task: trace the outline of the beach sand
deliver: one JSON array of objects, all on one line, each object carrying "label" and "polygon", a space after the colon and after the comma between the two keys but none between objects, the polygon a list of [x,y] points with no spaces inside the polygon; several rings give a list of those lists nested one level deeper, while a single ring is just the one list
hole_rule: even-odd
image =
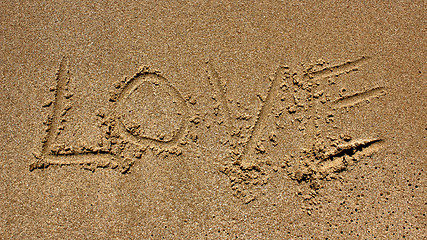
[{"label": "beach sand", "polygon": [[335,1],[256,1],[193,1],[186,3],[135,1],[19,1],[3,1],[0,5],[1,66],[0,99],[0,238],[5,239],[401,239],[426,239],[426,123],[425,6],[422,1],[339,3]]}]

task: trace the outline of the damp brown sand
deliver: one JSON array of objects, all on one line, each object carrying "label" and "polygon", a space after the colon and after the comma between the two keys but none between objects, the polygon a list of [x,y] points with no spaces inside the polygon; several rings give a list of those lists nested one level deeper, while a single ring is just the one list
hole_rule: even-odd
[{"label": "damp brown sand", "polygon": [[126,239],[391,239],[422,239],[426,237],[425,110],[426,89],[424,71],[425,48],[422,26],[422,3],[376,4],[282,3],[272,1],[261,4],[227,3],[160,4],[148,3],[2,3],[2,46],[1,120],[2,132],[1,165],[0,232],[5,239]]}]

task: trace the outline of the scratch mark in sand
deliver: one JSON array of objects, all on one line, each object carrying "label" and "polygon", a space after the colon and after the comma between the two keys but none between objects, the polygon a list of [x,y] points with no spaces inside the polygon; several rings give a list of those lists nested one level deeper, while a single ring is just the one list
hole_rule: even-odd
[{"label": "scratch mark in sand", "polygon": [[358,70],[359,67],[367,62],[370,58],[371,57],[366,57],[364,56],[360,58],[353,61],[348,61],[342,64],[325,68],[321,70],[312,72],[305,73],[303,76],[303,80],[317,80],[333,76],[338,76],[342,74],[349,73],[349,72]]},{"label": "scratch mark in sand", "polygon": [[384,95],[388,92],[385,91],[383,87],[378,87],[362,92],[360,92],[350,96],[346,96],[336,100],[335,102],[336,106],[340,108],[352,106],[364,101],[368,101],[373,98],[376,98]]},{"label": "scratch mark in sand", "polygon": [[65,94],[64,95],[65,88],[68,83],[70,79],[68,65],[68,59],[65,57],[63,57],[56,75],[56,88],[54,93],[55,97],[53,103],[53,114],[49,118],[49,120],[46,139],[42,145],[42,154],[46,156],[49,152],[51,146],[57,135],[60,121],[60,116],[62,109],[63,111],[64,106],[63,102]]}]

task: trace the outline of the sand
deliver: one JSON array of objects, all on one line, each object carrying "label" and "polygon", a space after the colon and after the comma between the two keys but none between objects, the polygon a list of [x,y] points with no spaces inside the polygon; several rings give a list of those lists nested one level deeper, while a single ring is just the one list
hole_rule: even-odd
[{"label": "sand", "polygon": [[1,32],[0,157],[0,235],[2,239],[395,239],[426,239],[426,148],[425,7],[422,1],[348,3],[299,1],[231,2],[204,1],[187,3],[157,2],[41,2],[21,2],[3,1],[0,5]]}]

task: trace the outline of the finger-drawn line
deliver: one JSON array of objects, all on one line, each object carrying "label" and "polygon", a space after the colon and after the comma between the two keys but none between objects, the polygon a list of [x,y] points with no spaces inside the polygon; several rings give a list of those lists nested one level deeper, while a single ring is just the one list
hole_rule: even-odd
[{"label": "finger-drawn line", "polygon": [[[284,73],[284,78],[292,81],[290,85],[295,85],[293,89],[287,87],[283,89],[285,93],[294,96],[295,104],[299,107],[304,107],[304,103],[298,104],[296,96],[293,92],[302,91],[311,92],[310,82],[333,76],[337,76],[357,70],[362,65],[366,63],[369,57],[361,57],[361,58],[338,65],[316,70],[312,68],[306,69],[301,75],[296,73],[289,75],[290,71],[287,67],[282,67],[277,70],[267,91],[267,96],[265,100],[261,95],[257,95],[261,103],[261,107],[256,116],[255,122],[249,130],[247,141],[242,144],[243,151],[230,152],[235,154],[227,157],[220,171],[229,176],[236,197],[243,199],[246,204],[254,199],[252,191],[249,190],[252,185],[265,184],[268,178],[262,180],[264,162],[269,156],[260,155],[265,152],[259,149],[259,145],[268,116],[273,107],[274,93],[280,89],[280,80]],[[381,149],[383,145],[383,140],[378,138],[357,140],[350,141],[352,137],[340,139],[345,142],[340,145],[331,144],[332,150],[325,153],[312,143],[320,137],[320,131],[316,130],[318,126],[316,120],[320,118],[316,104],[310,103],[303,108],[308,120],[304,124],[311,129],[305,131],[314,135],[304,133],[303,137],[308,144],[314,147],[310,150],[303,149],[300,153],[301,161],[294,165],[287,159],[285,165],[292,178],[300,182],[303,181],[310,182],[310,188],[317,189],[316,184],[317,180],[333,179],[336,173],[346,170],[349,166]],[[379,96],[386,92],[383,88],[376,88],[364,93],[359,93],[351,96],[336,100],[335,104],[339,106],[350,106],[371,98]],[[224,89],[212,65],[208,62],[209,66],[208,71],[210,84],[214,87],[222,108],[226,115],[230,116]],[[249,201],[244,200],[247,196]]]},{"label": "finger-drawn line", "polygon": [[96,164],[96,167],[108,167],[115,168],[119,166],[122,161],[121,159],[109,153],[79,153],[77,154],[58,154],[54,155],[52,154],[43,156],[42,158],[35,162],[30,165],[30,171],[38,168],[42,168],[46,167],[50,165],[67,166],[73,165]]},{"label": "finger-drawn line", "polygon": [[317,80],[325,78],[332,76],[336,76],[353,71],[357,70],[360,66],[366,63],[370,58],[371,57],[366,57],[364,56],[360,58],[353,61],[348,61],[342,64],[337,65],[325,68],[321,70],[312,72],[308,72],[303,75],[303,80]]},{"label": "finger-drawn line", "polygon": [[49,152],[51,146],[57,135],[59,127],[60,121],[60,115],[64,107],[63,101],[65,94],[64,95],[65,88],[70,79],[68,65],[68,59],[65,57],[63,57],[60,64],[58,71],[56,75],[56,87],[54,91],[55,98],[53,102],[53,114],[49,117],[48,124],[47,135],[42,145],[42,154],[46,156]]},{"label": "finger-drawn line", "polygon": [[251,166],[251,159],[256,148],[256,144],[262,134],[262,127],[265,121],[272,109],[273,103],[273,97],[280,87],[280,82],[281,70],[286,69],[283,67],[279,67],[281,68],[277,69],[274,77],[267,92],[267,96],[264,101],[259,112],[252,129],[248,140],[245,145],[242,156],[242,166]]},{"label": "finger-drawn line", "polygon": [[171,94],[179,103],[183,112],[182,116],[183,118],[180,125],[179,129],[176,131],[171,139],[164,139],[164,140],[146,136],[136,136],[132,134],[127,130],[123,120],[119,116],[119,131],[127,140],[131,141],[136,144],[141,145],[152,145],[157,144],[166,147],[175,145],[180,139],[184,137],[186,128],[189,121],[189,110],[186,100],[182,96],[179,91],[168,82],[167,79],[161,76],[155,72],[147,72],[144,70],[142,70],[129,79],[129,80],[118,97],[117,102],[117,106],[115,110],[115,114],[120,112],[120,104],[141,84],[146,81],[157,84],[163,84],[169,89]]},{"label": "finger-drawn line", "polygon": [[[311,176],[304,176],[307,180],[311,178],[316,179],[322,179],[333,173],[337,173],[346,170],[348,166],[349,166],[360,160],[364,156],[369,156],[381,149],[383,144],[383,139],[366,139],[364,140],[359,140],[353,141],[349,143],[337,146],[337,148],[329,152],[325,153],[323,157],[317,161],[318,168],[312,173],[318,173]],[[299,180],[303,180],[300,175]]]},{"label": "finger-drawn line", "polygon": [[[121,138],[123,138],[127,141],[141,146],[150,145],[154,147],[157,145],[168,147],[177,144],[179,140],[183,138],[189,121],[189,109],[187,103],[176,88],[173,87],[164,77],[160,76],[158,72],[149,72],[147,67],[144,67],[132,77],[126,81],[114,101],[116,105],[112,110],[111,117],[116,120],[119,133]],[[157,85],[162,84],[169,89],[169,93],[179,104],[183,113],[179,113],[183,118],[179,128],[173,135],[172,139],[165,140],[148,137],[138,137],[131,134],[126,128],[119,115],[120,105],[139,85],[145,81],[153,83]],[[59,132],[61,117],[65,111],[69,109],[71,105],[67,106],[64,102],[64,98],[68,100],[71,96],[65,95],[66,87],[70,80],[67,58],[63,57],[56,78],[55,98],[53,105],[52,115],[48,120],[47,136],[43,141],[41,154],[35,154],[37,160],[30,165],[30,171],[39,168],[45,168],[51,165],[89,165],[92,167],[106,167],[115,168],[119,165],[122,169],[122,173],[126,173],[133,162],[111,152],[107,149],[99,151],[94,150],[84,151],[68,151],[56,152],[52,151],[52,146],[56,136]]]},{"label": "finger-drawn line", "polygon": [[[308,157],[303,164],[298,166],[296,170],[292,171],[291,177],[299,182],[309,182],[315,180],[327,179],[330,174],[342,172],[365,156],[369,156],[381,149],[384,141],[382,139],[374,138],[372,139],[366,139],[356,140],[339,145],[328,152],[318,155],[317,149],[313,151],[314,154]],[[306,164],[310,162],[316,163],[314,165]]]},{"label": "finger-drawn line", "polygon": [[209,61],[207,62],[208,68],[208,79],[210,83],[210,84],[214,86],[214,88],[219,96],[219,100],[222,107],[226,116],[227,125],[229,132],[233,126],[233,122],[231,118],[232,116],[231,112],[229,108],[228,103],[226,96],[226,92],[219,75],[214,68],[211,62]]},{"label": "finger-drawn line", "polygon": [[376,152],[380,150],[380,149],[384,147],[385,141],[384,139],[377,139],[377,141],[374,141],[366,145],[364,145],[362,150],[355,153],[356,158],[357,157],[360,156],[367,156],[371,155]]},{"label": "finger-drawn line", "polygon": [[35,155],[36,161],[30,164],[29,169],[31,171],[38,169],[45,168],[51,165],[90,165],[98,167],[110,167],[114,168],[118,166],[124,166],[125,161],[119,156],[116,156],[108,152],[75,152],[71,153],[63,152],[52,152],[52,147],[58,133],[59,135],[61,118],[65,113],[65,112],[71,108],[71,105],[65,104],[63,100],[68,99],[73,95],[71,93],[65,94],[67,86],[70,81],[70,75],[67,57],[64,56],[61,61],[56,77],[56,85],[53,89],[55,97],[51,105],[53,105],[52,114],[48,119],[46,136],[42,142],[42,148],[41,153]]},{"label": "finger-drawn line", "polygon": [[331,151],[324,154],[322,158],[318,161],[319,163],[335,157],[338,157],[344,155],[352,155],[358,152],[362,153],[366,150],[369,150],[364,153],[373,152],[379,150],[383,141],[383,140],[378,138],[374,138],[372,139],[356,140],[349,143],[338,145],[337,148]]},{"label": "finger-drawn line", "polygon": [[353,106],[358,104],[359,103],[364,101],[368,101],[373,98],[379,97],[384,95],[387,93],[384,89],[383,87],[378,87],[362,92],[360,92],[350,96],[346,96],[336,100],[335,101],[336,106],[340,108]]}]

